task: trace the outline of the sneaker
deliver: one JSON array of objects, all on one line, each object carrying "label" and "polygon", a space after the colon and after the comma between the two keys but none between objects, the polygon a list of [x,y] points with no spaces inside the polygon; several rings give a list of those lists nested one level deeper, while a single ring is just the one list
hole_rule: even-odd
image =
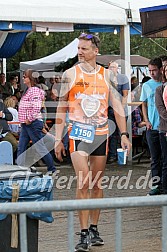
[{"label": "sneaker", "polygon": [[59,160],[57,160],[56,158],[52,161],[54,161],[54,166],[56,166],[56,167],[61,165]]},{"label": "sneaker", "polygon": [[50,176],[54,179],[55,178],[57,174],[57,170],[52,170],[54,171],[49,171],[45,174],[49,176]]},{"label": "sneaker", "polygon": [[90,240],[91,246],[99,246],[104,245],[104,241],[102,239],[99,235],[99,233],[97,229],[98,228],[91,227],[89,228]]},{"label": "sneaker", "polygon": [[108,158],[106,163],[109,164],[111,164],[117,161],[117,158],[113,157],[109,157],[111,158]]},{"label": "sneaker", "polygon": [[160,186],[159,188],[158,186],[154,188],[149,191],[148,195],[151,196],[160,195],[161,193],[161,191]]},{"label": "sneaker", "polygon": [[30,170],[32,173],[36,173],[37,171],[36,167],[32,166],[31,168],[30,166]]},{"label": "sneaker", "polygon": [[34,165],[36,167],[45,167],[46,165],[41,159],[37,161]]},{"label": "sneaker", "polygon": [[81,231],[80,233],[77,233],[77,235],[80,235],[80,239],[78,244],[76,245],[75,250],[75,251],[80,252],[85,252],[89,251],[90,243],[89,232],[85,232]]}]

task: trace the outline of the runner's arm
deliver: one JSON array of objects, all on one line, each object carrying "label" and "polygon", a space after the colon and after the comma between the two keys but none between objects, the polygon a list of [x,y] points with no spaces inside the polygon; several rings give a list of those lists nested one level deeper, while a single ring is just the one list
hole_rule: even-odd
[{"label": "runner's arm", "polygon": [[[110,78],[109,79],[110,73],[108,72],[106,72],[106,80],[108,80],[109,86],[109,98],[113,107],[115,117],[116,121],[116,122],[121,133],[123,132],[127,132],[126,121],[125,116],[124,109],[121,102],[121,96],[117,90],[114,87],[113,83],[111,83]],[[121,138],[121,145],[123,149],[127,149],[127,153],[129,154],[132,145],[127,137],[128,136],[123,135]]]},{"label": "runner's arm", "polygon": [[64,157],[66,154],[63,142],[62,141],[63,137],[63,132],[66,120],[66,115],[68,108],[68,98],[69,86],[69,82],[67,77],[67,73],[66,71],[62,78],[61,88],[60,92],[60,96],[58,105],[56,113],[55,124],[55,154],[57,158],[59,161],[63,161],[62,155],[62,153]]}]

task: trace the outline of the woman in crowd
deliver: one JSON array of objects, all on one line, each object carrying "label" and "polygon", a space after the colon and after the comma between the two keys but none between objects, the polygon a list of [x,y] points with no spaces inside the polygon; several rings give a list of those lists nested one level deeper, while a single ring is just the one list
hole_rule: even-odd
[{"label": "woman in crowd", "polygon": [[[31,140],[33,144],[33,148],[44,161],[46,164],[49,172],[54,173],[56,169],[54,165],[52,156],[48,151],[43,141],[43,135],[42,131],[43,127],[43,121],[41,112],[42,104],[45,98],[45,94],[43,90],[35,86],[35,80],[32,70],[29,69],[25,71],[23,77],[24,83],[27,87],[26,92],[23,94],[19,104],[19,111],[18,109],[19,116],[19,120],[21,124],[21,131],[19,139],[17,164],[20,165],[31,166],[33,162],[33,158],[30,156],[27,161],[26,155],[30,152],[26,151],[29,141]],[[33,151],[31,155],[36,155]]]},{"label": "woman in crowd", "polygon": [[166,194],[167,194],[167,134],[166,136],[167,130],[167,110],[165,106],[165,101],[163,100],[163,96],[166,97],[165,90],[166,90],[167,80],[167,65],[165,65],[163,69],[163,76],[164,82],[161,86],[157,87],[156,92],[155,100],[157,109],[159,113],[160,121],[159,129],[160,139],[161,148],[162,156],[162,185],[163,193]]}]

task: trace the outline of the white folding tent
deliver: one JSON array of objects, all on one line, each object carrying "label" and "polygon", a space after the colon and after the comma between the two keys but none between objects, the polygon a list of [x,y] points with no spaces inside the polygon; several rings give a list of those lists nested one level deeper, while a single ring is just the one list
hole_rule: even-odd
[{"label": "white folding tent", "polygon": [[55,66],[61,62],[66,62],[69,58],[73,58],[77,55],[78,43],[79,40],[76,38],[69,44],[60,50],[48,56],[35,60],[23,62],[20,63],[20,70],[23,71],[29,68],[40,72],[41,71],[54,71]]}]

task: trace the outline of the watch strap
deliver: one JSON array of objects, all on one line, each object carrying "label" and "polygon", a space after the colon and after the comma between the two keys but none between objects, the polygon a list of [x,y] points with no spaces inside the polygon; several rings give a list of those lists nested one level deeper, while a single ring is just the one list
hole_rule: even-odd
[{"label": "watch strap", "polygon": [[122,132],[121,135],[121,137],[124,135],[128,137],[129,139],[129,133],[127,132]]}]

